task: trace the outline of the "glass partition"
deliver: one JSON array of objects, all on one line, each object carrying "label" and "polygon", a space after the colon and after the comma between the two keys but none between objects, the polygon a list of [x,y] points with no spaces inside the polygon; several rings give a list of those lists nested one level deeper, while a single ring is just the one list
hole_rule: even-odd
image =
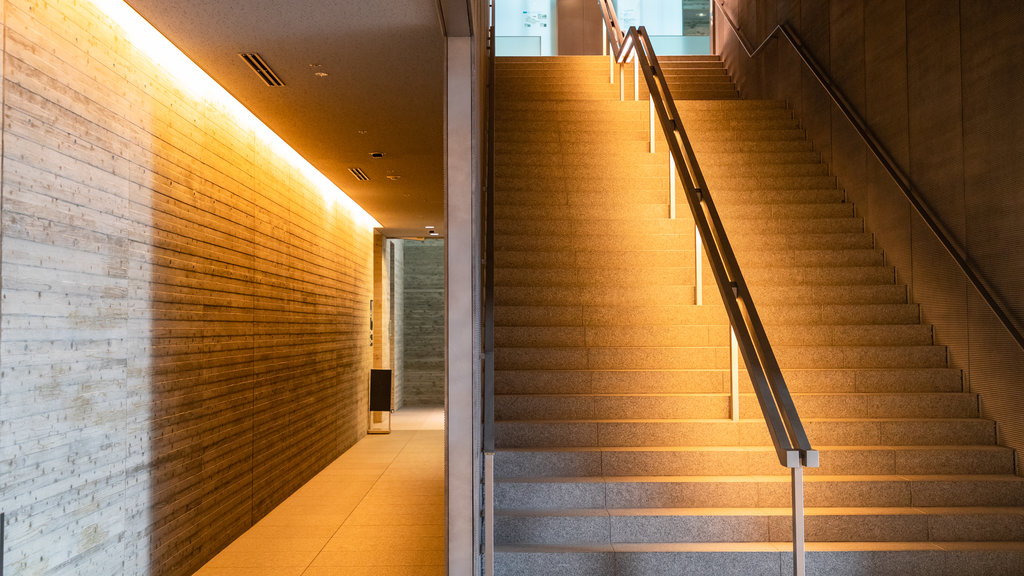
[{"label": "glass partition", "polygon": [[496,56],[549,56],[557,54],[557,26],[556,22],[557,0],[495,0],[495,36]]},{"label": "glass partition", "polygon": [[689,55],[710,54],[711,9],[709,0],[615,0],[614,5],[622,28],[627,29],[631,26],[646,26],[657,55]]}]

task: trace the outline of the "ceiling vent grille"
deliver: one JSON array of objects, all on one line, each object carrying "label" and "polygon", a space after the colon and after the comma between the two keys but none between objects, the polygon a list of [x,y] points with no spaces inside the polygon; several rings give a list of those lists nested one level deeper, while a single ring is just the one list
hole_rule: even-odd
[{"label": "ceiling vent grille", "polygon": [[239,55],[258,76],[269,86],[279,87],[284,85],[283,81],[276,74],[269,66],[260,54],[256,53],[240,53]]},{"label": "ceiling vent grille", "polygon": [[359,168],[349,168],[350,173],[358,180],[363,181],[368,181],[371,179]]}]

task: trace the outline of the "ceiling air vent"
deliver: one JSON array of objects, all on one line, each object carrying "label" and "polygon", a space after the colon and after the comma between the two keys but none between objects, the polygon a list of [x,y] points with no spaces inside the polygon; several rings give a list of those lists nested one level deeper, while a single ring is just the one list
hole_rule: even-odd
[{"label": "ceiling air vent", "polygon": [[268,86],[284,86],[283,82],[269,66],[259,53],[240,53],[239,55],[249,66]]},{"label": "ceiling air vent", "polygon": [[349,168],[350,173],[358,180],[363,181],[368,181],[371,179],[359,168]]}]

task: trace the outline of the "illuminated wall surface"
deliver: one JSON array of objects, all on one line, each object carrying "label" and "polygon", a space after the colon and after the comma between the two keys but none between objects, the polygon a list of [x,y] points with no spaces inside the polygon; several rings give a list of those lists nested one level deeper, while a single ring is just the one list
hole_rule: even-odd
[{"label": "illuminated wall surface", "polygon": [[[364,433],[367,374],[372,363],[368,319],[373,277],[373,221],[185,63],[171,75],[183,58],[147,38],[146,29],[116,2],[20,0],[3,2],[4,59],[2,205],[2,321],[0,335],[0,508],[7,516],[4,562],[7,575],[188,575]],[[158,66],[135,46],[157,54]]]}]

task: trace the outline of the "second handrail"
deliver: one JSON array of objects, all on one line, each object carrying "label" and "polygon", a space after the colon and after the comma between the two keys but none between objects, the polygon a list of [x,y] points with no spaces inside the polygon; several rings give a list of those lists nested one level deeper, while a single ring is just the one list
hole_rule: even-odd
[{"label": "second handrail", "polygon": [[1024,334],[1007,312],[1008,308],[968,258],[966,251],[953,240],[951,234],[899,167],[888,151],[863,120],[846,97],[835,85],[807,49],[799,37],[788,23],[777,25],[755,49],[743,35],[740,27],[730,16],[721,0],[716,0],[719,9],[748,57],[752,58],[761,52],[766,45],[781,33],[797,53],[801,60],[854,128],[865,144],[942,246],[953,259],[969,281],[1021,349],[1024,350]]}]

